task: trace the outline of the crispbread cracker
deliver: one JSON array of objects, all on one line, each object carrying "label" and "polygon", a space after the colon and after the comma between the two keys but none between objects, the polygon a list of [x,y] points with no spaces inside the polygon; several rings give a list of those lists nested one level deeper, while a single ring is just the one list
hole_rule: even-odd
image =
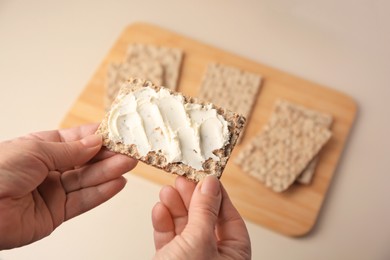
[{"label": "crispbread cracker", "polygon": [[163,80],[163,69],[160,63],[154,60],[131,59],[131,61],[124,63],[118,63],[120,64],[113,63],[109,65],[107,73],[105,104],[106,109],[108,109],[115,98],[120,88],[121,84],[130,78],[144,78],[151,81],[157,85],[161,85]]},{"label": "crispbread cracker", "polygon": [[[317,124],[326,128],[329,129],[332,123],[333,119],[331,115],[323,113],[318,112],[290,102],[284,100],[278,102],[282,102],[287,106],[288,106],[292,109],[294,109],[300,111],[301,115],[310,118],[316,122]],[[314,174],[319,159],[317,154],[313,159],[303,171],[299,176],[296,181],[303,184],[310,184]]]},{"label": "crispbread cracker", "polygon": [[[216,110],[218,114],[222,116],[229,124],[229,141],[222,149],[216,150],[213,152],[220,160],[213,160],[210,158],[203,163],[203,170],[197,170],[181,162],[173,163],[168,163],[165,157],[158,151],[149,151],[146,156],[142,156],[138,153],[136,145],[134,144],[127,145],[119,141],[116,141],[109,138],[109,133],[108,122],[111,111],[108,112],[96,132],[103,135],[103,145],[107,147],[109,150],[127,155],[160,169],[183,176],[193,181],[198,181],[209,175],[213,175],[219,178],[221,176],[245,122],[245,118],[242,116],[227,110],[215,106],[209,103],[200,103],[197,99],[185,96],[179,93],[168,90],[173,95],[179,95],[183,97],[185,103],[192,103],[199,104],[204,106],[209,105]],[[162,87],[154,85],[152,82],[139,79],[130,79],[127,83],[123,84],[115,101],[113,102],[112,107],[116,104],[121,101],[121,97],[138,89],[146,87],[150,87],[158,92]]]},{"label": "crispbread cracker", "polygon": [[[292,103],[285,100],[278,100],[276,103],[275,109],[279,109],[281,113],[288,113],[292,111],[302,117],[308,118],[320,126],[329,129],[331,125],[332,121],[332,117],[331,115],[312,110],[297,104]],[[310,183],[315,172],[316,166],[318,162],[318,156],[315,156],[308,165],[302,172],[298,177],[296,181],[303,184],[308,184]],[[272,125],[272,119],[270,123]]]},{"label": "crispbread cracker", "polygon": [[[236,112],[243,115],[249,120],[251,112],[256,100],[258,91],[259,91],[261,82],[261,76],[256,74],[244,71],[234,67],[213,63],[208,66],[202,81],[201,88],[198,97],[203,100],[207,101]],[[242,132],[241,137],[244,136]]]},{"label": "crispbread cracker", "polygon": [[150,45],[148,44],[134,43],[129,46],[127,51],[126,58],[126,62],[130,62],[135,59],[138,60],[153,60],[159,62],[163,68],[163,81],[161,85],[172,90],[176,90],[179,77],[180,73],[180,70],[183,54],[182,50],[176,48],[172,48],[161,46]]},{"label": "crispbread cracker", "polygon": [[314,175],[319,159],[318,155],[316,155],[308,165],[298,177],[296,180],[298,182],[302,184],[310,184]]},{"label": "crispbread cracker", "polygon": [[269,187],[278,192],[284,191],[291,185],[328,140],[331,136],[331,132],[325,127],[309,116],[305,116],[300,109],[295,109],[286,102],[280,101],[276,105],[269,121],[259,135],[255,136],[251,142],[241,151],[236,159],[236,163],[240,165],[244,171],[263,182]]}]

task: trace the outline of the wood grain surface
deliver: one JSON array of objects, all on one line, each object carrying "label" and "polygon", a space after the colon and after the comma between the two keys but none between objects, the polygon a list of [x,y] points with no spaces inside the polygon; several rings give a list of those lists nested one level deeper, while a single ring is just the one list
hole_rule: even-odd
[{"label": "wood grain surface", "polygon": [[[65,128],[87,123],[101,121],[104,115],[103,95],[107,67],[109,63],[123,61],[128,45],[132,43],[145,43],[180,48],[185,52],[178,86],[178,91],[191,96],[197,96],[203,74],[209,62],[218,62],[262,75],[263,79],[262,87],[257,98],[253,114],[249,119],[245,135],[240,145],[236,147],[221,179],[239,212],[248,220],[252,222],[289,236],[301,236],[307,234],[315,224],[354,120],[357,110],[355,102],[349,97],[344,94],[258,63],[152,25],[141,23],[131,25],[124,30],[68,113],[64,117],[60,127]],[[267,188],[261,183],[244,173],[233,161],[239,151],[253,136],[259,132],[268,119],[274,103],[279,97],[314,109],[332,114],[335,119],[331,129],[333,134],[331,139],[320,153],[320,159],[312,184],[306,185],[295,184],[284,193],[276,193]],[[129,174],[134,174],[160,184],[172,184],[176,177],[140,162],[137,167]]]}]

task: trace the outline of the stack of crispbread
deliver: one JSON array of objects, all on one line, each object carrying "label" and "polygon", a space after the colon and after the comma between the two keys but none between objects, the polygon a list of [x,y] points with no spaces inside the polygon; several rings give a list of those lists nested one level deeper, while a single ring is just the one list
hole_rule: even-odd
[{"label": "stack of crispbread", "polygon": [[235,161],[246,172],[277,192],[285,191],[300,175],[307,184],[314,173],[315,165],[317,161],[316,156],[329,139],[331,137],[331,133],[329,129],[332,119],[330,115],[325,114],[282,100],[277,101],[270,119],[261,133],[254,137],[241,151]]},{"label": "stack of crispbread", "polygon": [[132,77],[142,78],[151,81],[155,84],[164,86],[172,90],[176,90],[183,54],[182,50],[175,48],[136,43],[129,45],[124,62],[120,63],[114,63],[109,65],[107,75],[105,102],[106,110],[109,108],[119,90],[121,84]]}]

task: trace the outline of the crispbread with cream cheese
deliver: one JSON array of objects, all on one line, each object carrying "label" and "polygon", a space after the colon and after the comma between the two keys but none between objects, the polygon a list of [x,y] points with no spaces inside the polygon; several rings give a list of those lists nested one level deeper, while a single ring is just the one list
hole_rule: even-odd
[{"label": "crispbread with cream cheese", "polygon": [[196,99],[153,84],[152,82],[139,79],[129,79],[121,88],[109,111],[98,128],[97,132],[103,135],[104,145],[110,150],[124,154],[171,173],[182,175],[193,181],[198,181],[209,175],[221,176],[245,122],[245,118],[242,116],[209,103],[201,103]]}]

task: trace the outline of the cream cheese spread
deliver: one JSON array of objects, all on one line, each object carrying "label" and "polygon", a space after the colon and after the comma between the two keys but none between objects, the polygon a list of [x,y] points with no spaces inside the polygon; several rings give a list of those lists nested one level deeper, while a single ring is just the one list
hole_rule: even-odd
[{"label": "cream cheese spread", "polygon": [[219,160],[219,157],[213,154],[213,151],[224,147],[229,141],[228,122],[210,105],[203,105],[191,103],[185,103],[184,98],[180,95],[171,94],[168,90],[161,88],[158,92],[148,86],[119,97],[120,102],[113,106],[109,115],[108,124],[109,138],[115,141],[123,143],[127,145],[134,144],[140,156],[145,156],[150,151],[158,152],[166,158],[167,162],[182,162],[192,167],[197,170],[203,170],[202,164],[208,159]]}]

